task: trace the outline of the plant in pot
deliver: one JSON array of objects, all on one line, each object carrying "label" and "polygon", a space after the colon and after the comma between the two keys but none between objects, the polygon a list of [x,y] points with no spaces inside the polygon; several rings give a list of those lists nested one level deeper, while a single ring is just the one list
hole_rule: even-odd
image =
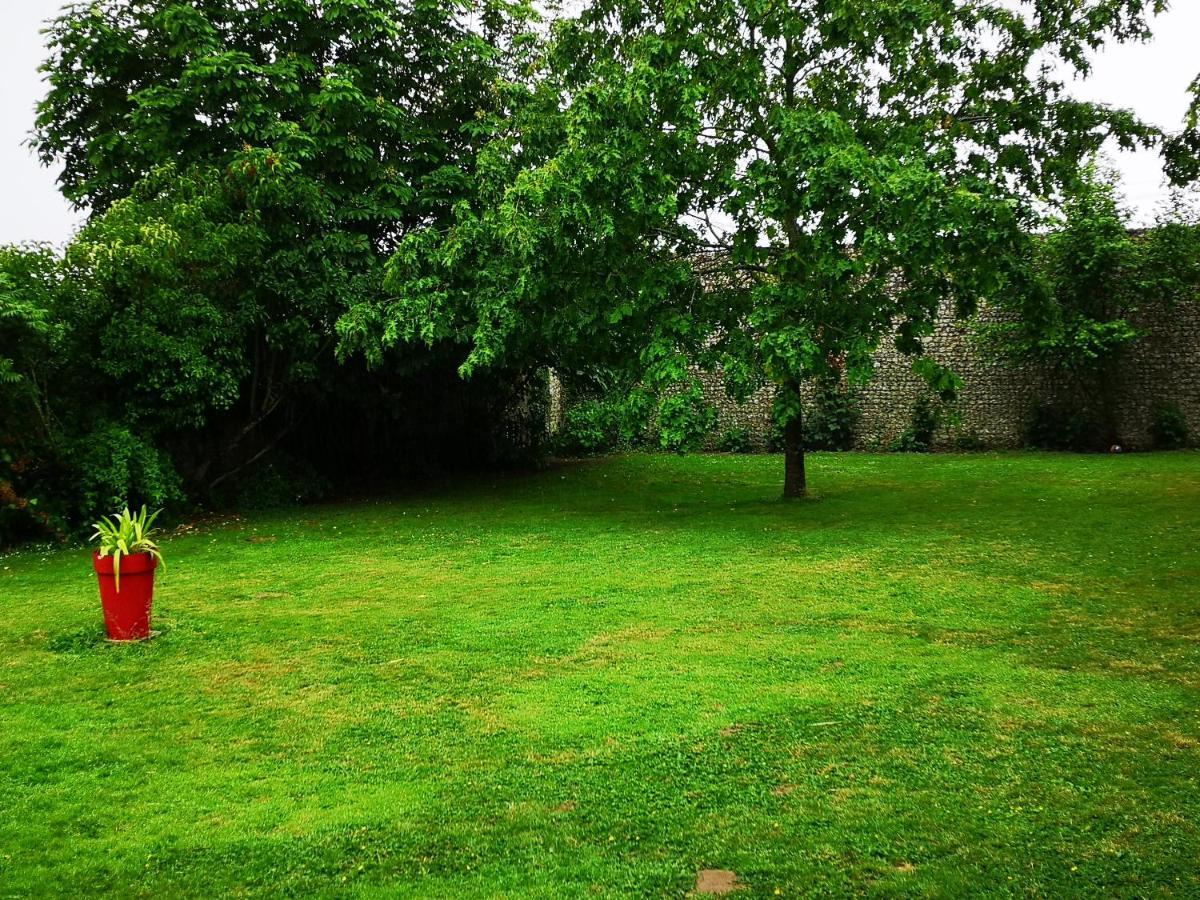
[{"label": "plant in pot", "polygon": [[155,571],[163,559],[160,550],[152,538],[155,533],[154,522],[160,511],[151,515],[144,505],[139,513],[131,513],[127,507],[113,517],[103,517],[95,525],[94,539],[100,544],[93,554],[93,564],[98,577],[106,628],[109,639],[115,641],[134,641],[147,639],[151,636],[150,621]]}]

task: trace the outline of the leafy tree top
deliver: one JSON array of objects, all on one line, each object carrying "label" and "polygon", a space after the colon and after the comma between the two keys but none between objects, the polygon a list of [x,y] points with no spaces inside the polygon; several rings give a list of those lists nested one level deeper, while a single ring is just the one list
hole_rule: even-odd
[{"label": "leafy tree top", "polygon": [[[601,0],[560,24],[516,115],[496,123],[474,202],[457,206],[455,224],[414,234],[394,262],[395,302],[352,315],[345,331],[362,343],[455,333],[474,344],[467,368],[526,352],[552,357],[593,354],[628,335],[642,349],[658,329],[673,344],[681,340],[679,316],[691,317],[717,342],[684,341],[736,369],[784,383],[824,372],[833,362],[861,368],[897,319],[902,349],[915,352],[940,301],[951,300],[964,310],[1009,282],[1029,254],[1024,234],[1037,220],[1036,203],[1072,192],[1082,163],[1111,137],[1124,146],[1160,144],[1164,137],[1126,111],[1076,101],[1064,78],[1088,69],[1088,53],[1105,41],[1142,39],[1159,4],[1137,1],[1081,5],[1073,0],[997,4],[941,0],[820,0],[791,4],[746,0],[644,3]],[[678,263],[682,256],[718,250],[726,253],[707,268],[727,270],[712,281],[730,288],[718,302],[701,302]],[[672,356],[663,343],[651,357]]]},{"label": "leafy tree top", "polygon": [[[874,348],[898,326],[898,347],[917,356],[940,305],[950,302],[961,312],[1026,278],[1037,204],[1070,195],[1082,165],[1109,138],[1124,146],[1163,144],[1164,136],[1129,112],[1073,99],[1064,79],[1089,68],[1088,54],[1104,42],[1146,38],[1158,0],[1017,0],[1005,4],[968,0],[804,0],[795,4],[763,0],[594,0],[578,16],[561,22],[514,116],[495,122],[473,202],[456,205],[454,223],[411,234],[393,263],[391,302],[357,307],[342,322],[343,340],[372,352],[397,340],[455,335],[472,345],[464,371],[514,358],[560,361],[629,359],[651,383],[687,378],[688,364],[721,365],[735,394],[768,379],[780,386],[783,418],[798,419],[800,381],[842,370],[866,374]],[[710,290],[700,289],[681,260],[710,252]],[[954,389],[955,378],[926,359],[918,367],[943,393]]]},{"label": "leafy tree top", "polygon": [[[373,299],[382,287],[383,263],[402,234],[419,225],[442,221],[469,186],[478,142],[474,123],[495,105],[492,84],[508,72],[508,56],[524,34],[525,9],[501,0],[262,0],[87,0],[70,4],[48,26],[47,94],[39,108],[34,144],[45,164],[61,166],[60,185],[69,200],[92,211],[92,221],[68,254],[83,306],[102,316],[128,308],[145,340],[159,333],[177,370],[199,376],[184,388],[196,402],[179,403],[182,417],[199,423],[207,410],[228,407],[261,367],[274,399],[279,387],[316,379],[315,358],[332,353],[334,321],[348,306]],[[177,326],[207,303],[193,341],[175,333]]]},{"label": "leafy tree top", "polygon": [[1200,288],[1200,213],[1182,192],[1174,192],[1151,229],[1133,230],[1129,213],[1122,205],[1115,174],[1088,165],[1078,188],[1063,205],[1062,215],[1049,221],[1050,229],[1036,240],[1031,282],[1025,291],[1000,297],[997,306],[1009,314],[979,326],[985,348],[1017,365],[1032,363],[1048,368],[1092,397],[1102,392],[1096,383],[1125,349],[1140,336],[1135,320],[1139,311],[1151,304],[1169,307],[1188,298],[1195,299]]},{"label": "leafy tree top", "polygon": [[60,166],[63,195],[78,205],[101,211],[131,192],[136,181],[168,162],[182,169],[229,159],[246,148],[268,148],[295,163],[331,198],[334,223],[386,245],[404,228],[437,216],[442,205],[459,193],[472,159],[470,124],[487,104],[488,90],[500,70],[500,44],[519,29],[520,9],[489,0],[323,0],[267,0],[255,3],[224,0],[87,0],[70,4],[48,27],[49,58],[43,66],[51,88],[39,108],[34,144],[45,163]]}]

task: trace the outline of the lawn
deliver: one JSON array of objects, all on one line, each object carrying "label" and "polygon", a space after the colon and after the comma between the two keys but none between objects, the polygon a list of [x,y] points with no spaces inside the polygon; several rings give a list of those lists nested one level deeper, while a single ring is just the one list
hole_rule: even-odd
[{"label": "lawn", "polygon": [[381,501],[324,505],[199,524],[162,542],[170,566],[156,594],[156,640],[128,647],[102,642],[94,577],[81,549],[0,558],[0,896],[108,892],[119,895],[334,894],[440,897],[683,896],[704,867],[733,870],[749,895],[1200,896],[1200,453],[1126,456],[817,454],[810,459],[811,501],[781,502],[779,457],[631,456],[559,465],[535,474],[448,485]]}]

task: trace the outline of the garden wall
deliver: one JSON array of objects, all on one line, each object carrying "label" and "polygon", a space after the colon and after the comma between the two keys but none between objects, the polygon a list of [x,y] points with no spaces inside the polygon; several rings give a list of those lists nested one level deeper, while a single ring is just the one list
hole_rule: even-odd
[{"label": "garden wall", "polygon": [[[1116,385],[1118,422],[1124,446],[1134,449],[1149,447],[1153,409],[1158,402],[1177,402],[1187,419],[1193,439],[1200,434],[1200,301],[1191,301],[1171,309],[1151,308],[1134,321],[1146,333],[1121,362]],[[1014,448],[1022,445],[1034,405],[1054,397],[1054,380],[1045,373],[1032,368],[1017,370],[984,358],[972,338],[972,323],[956,321],[948,307],[925,344],[930,355],[963,377],[964,386],[952,408],[958,412],[959,424],[943,426],[938,443],[950,447],[958,436],[968,436],[991,448]],[[913,402],[926,391],[923,381],[911,371],[911,362],[888,344],[877,353],[874,379],[862,389],[860,400],[861,417],[857,431],[857,446],[864,449],[884,446],[910,424]],[[765,447],[771,427],[772,390],[766,387],[740,405],[723,392],[719,377],[704,375],[705,394],[718,410],[717,436],[732,428],[747,428],[755,445]],[[552,423],[560,421],[562,397],[552,393]],[[991,314],[985,309],[980,315],[986,319]]]},{"label": "garden wall", "polygon": [[[1173,401],[1183,410],[1193,435],[1200,434],[1200,302],[1194,301],[1171,308],[1151,308],[1134,321],[1145,333],[1120,364],[1116,385],[1118,422],[1123,442],[1130,448],[1149,447],[1153,409],[1158,402]],[[952,444],[955,434],[975,435],[987,447],[1006,448],[1021,446],[1035,404],[1054,398],[1054,380],[1046,373],[1028,367],[1017,370],[984,358],[972,341],[972,323],[956,321],[948,307],[927,343],[928,353],[963,377],[964,386],[953,406],[961,418],[958,425],[944,427],[939,437],[943,445]],[[926,391],[923,380],[912,372],[911,362],[888,344],[877,353],[874,378],[861,392],[857,445],[864,448],[884,446],[910,424],[913,402]],[[718,434],[733,426],[747,427],[756,443],[765,444],[771,421],[772,390],[764,389],[741,406],[725,396],[718,378],[706,377],[706,394],[719,410]]]}]

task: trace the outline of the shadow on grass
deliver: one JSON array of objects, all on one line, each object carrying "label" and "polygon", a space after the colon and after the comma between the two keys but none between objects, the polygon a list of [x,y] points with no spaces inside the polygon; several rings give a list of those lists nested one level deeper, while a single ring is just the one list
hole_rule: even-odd
[{"label": "shadow on grass", "polygon": [[71,654],[77,654],[104,649],[109,645],[103,628],[94,626],[85,627],[52,635],[47,642],[47,649],[54,653]]}]

